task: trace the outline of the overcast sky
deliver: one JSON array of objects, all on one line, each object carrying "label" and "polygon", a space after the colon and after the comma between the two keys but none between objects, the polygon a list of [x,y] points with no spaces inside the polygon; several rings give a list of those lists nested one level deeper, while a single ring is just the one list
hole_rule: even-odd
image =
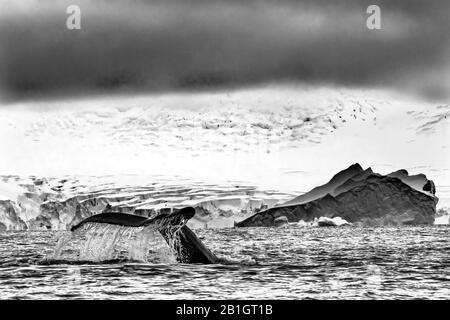
[{"label": "overcast sky", "polygon": [[[108,1],[80,0],[63,1],[13,0],[1,0],[0,5],[0,92],[3,98],[16,99],[121,92],[143,92],[193,90],[213,90],[257,85],[263,83],[297,82],[311,84],[329,83],[343,86],[384,87],[438,99],[450,97],[450,0],[351,0],[347,1],[325,0],[279,0],[275,1],[229,0],[225,1],[211,0]],[[381,7],[382,30],[373,31],[366,28],[366,7],[374,3]],[[71,31],[66,28],[66,6],[77,3],[81,9],[81,30]]]}]

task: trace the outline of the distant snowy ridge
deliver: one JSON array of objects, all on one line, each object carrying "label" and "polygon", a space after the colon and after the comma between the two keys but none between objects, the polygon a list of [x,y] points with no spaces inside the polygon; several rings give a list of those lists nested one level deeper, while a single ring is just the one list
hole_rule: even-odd
[{"label": "distant snowy ridge", "polygon": [[439,187],[439,198],[450,198],[450,189],[442,188],[450,185],[450,131],[449,106],[419,101],[384,91],[324,87],[312,88],[297,86],[268,86],[254,89],[207,93],[126,97],[102,97],[83,100],[24,103],[19,103],[0,109],[0,174],[35,175],[46,177],[87,175],[96,176],[129,174],[161,176],[167,178],[179,177],[207,183],[219,179],[248,182],[263,189],[290,191],[304,190],[311,185],[317,185],[336,171],[352,162],[370,163],[376,172],[390,172],[397,168],[404,168],[413,173],[425,169]]},{"label": "distant snowy ridge", "polygon": [[[168,205],[203,201],[207,212],[220,211],[220,219],[198,219],[203,224],[224,219],[223,225],[232,225],[233,219],[228,212],[240,212],[241,208],[256,208],[259,197],[240,190],[241,194],[209,193],[185,196],[183,186],[196,190],[204,185],[227,187],[229,181],[239,181],[257,190],[276,190],[281,195],[261,195],[265,205],[271,206],[287,194],[301,195],[312,186],[322,185],[336,172],[351,163],[370,163],[373,171],[385,174],[404,167],[413,176],[423,172],[435,182],[440,206],[450,206],[450,106],[443,104],[436,104],[382,90],[370,90],[327,87],[315,88],[290,85],[268,86],[210,93],[182,93],[174,95],[147,95],[128,97],[103,97],[65,101],[19,102],[0,108],[0,175],[16,175],[17,179],[9,178],[0,185],[0,199],[5,218],[1,223],[9,228],[30,224],[39,214],[41,205],[51,206],[56,201],[72,208],[57,219],[57,208],[42,221],[42,227],[62,228],[71,223],[76,208],[88,207],[97,213],[105,202],[119,210],[163,209],[166,204],[162,198],[130,193],[149,192],[147,177],[153,177],[162,189],[170,185],[176,185]],[[33,181],[24,182],[31,176],[46,177],[49,184],[34,185]],[[121,189],[124,184],[106,181],[127,176],[131,177],[127,183],[128,189]],[[98,205],[86,205],[91,197],[100,199]],[[110,177],[83,181],[82,176]],[[26,188],[43,189],[35,192]]]},{"label": "distant snowy ridge", "polygon": [[118,177],[92,177],[89,182],[89,186],[75,178],[54,179],[20,178],[16,176],[2,176],[0,186],[0,230],[66,230],[89,216],[104,212],[119,212],[151,217],[161,212],[170,211],[192,205],[196,210],[196,216],[188,223],[192,227],[233,227],[234,222],[274,205],[280,201],[284,201],[293,195],[284,194],[273,191],[259,191],[254,187],[242,185],[226,185],[218,186],[199,184],[194,186],[170,184],[153,182],[146,185],[135,187],[117,181]]}]

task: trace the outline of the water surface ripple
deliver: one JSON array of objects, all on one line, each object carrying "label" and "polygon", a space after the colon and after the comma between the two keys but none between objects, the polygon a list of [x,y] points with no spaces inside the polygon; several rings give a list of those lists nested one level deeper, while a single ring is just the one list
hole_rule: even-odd
[{"label": "water surface ripple", "polygon": [[204,229],[195,231],[205,244],[229,263],[210,265],[194,265],[171,263],[154,264],[124,260],[116,260],[93,263],[66,261],[53,262],[47,258],[52,256],[60,232],[0,232],[0,299],[267,299],[450,299],[450,242],[448,236],[449,226],[410,227],[392,228],[383,227],[375,228],[302,228],[292,225],[283,228]]}]

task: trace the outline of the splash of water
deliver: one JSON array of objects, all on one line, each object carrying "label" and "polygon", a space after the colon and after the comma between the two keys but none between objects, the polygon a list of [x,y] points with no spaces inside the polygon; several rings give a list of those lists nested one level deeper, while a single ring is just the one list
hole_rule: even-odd
[{"label": "splash of water", "polygon": [[102,261],[115,258],[115,248],[120,240],[123,240],[128,243],[132,238],[133,234],[131,228],[115,225],[92,225],[87,228],[85,235],[86,240],[80,249],[79,260],[96,261]]},{"label": "splash of water", "polygon": [[55,247],[53,255],[53,259],[61,259],[63,252],[64,249],[72,238],[72,234],[68,232],[61,232],[63,233],[59,235],[57,243]]},{"label": "splash of water", "polygon": [[116,225],[93,223],[87,223],[75,232],[68,232],[61,234],[55,247],[52,259],[60,261],[82,261],[99,262],[113,260],[128,260],[155,263],[172,263],[176,262],[176,253],[179,249],[179,246],[177,234],[182,226],[173,228],[167,233],[167,242],[154,224],[146,227],[131,227]]},{"label": "splash of water", "polygon": [[171,244],[171,238],[169,238],[169,243],[165,240],[158,230],[153,226],[148,226],[136,233],[136,237],[129,244],[128,255],[128,259],[132,260],[145,261],[152,263],[176,263],[176,253],[173,246]]}]

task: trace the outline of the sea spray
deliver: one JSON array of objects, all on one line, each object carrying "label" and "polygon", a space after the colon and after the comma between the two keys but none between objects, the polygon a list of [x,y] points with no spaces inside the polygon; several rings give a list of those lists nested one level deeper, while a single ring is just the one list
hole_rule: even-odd
[{"label": "sea spray", "polygon": [[132,231],[125,227],[116,225],[107,225],[103,224],[101,225],[94,225],[87,229],[85,234],[86,240],[80,249],[79,258],[80,260],[95,261],[102,261],[116,258],[115,251],[114,249],[120,240],[131,241]]},{"label": "sea spray", "polygon": [[158,230],[156,230],[154,226],[149,226],[144,228],[135,234],[135,238],[127,243],[129,244],[128,251],[128,260],[145,261],[151,263],[175,263],[176,259],[172,245],[168,244]]},{"label": "sea spray", "polygon": [[53,255],[53,259],[57,260],[61,259],[63,249],[65,249],[67,245],[72,238],[72,234],[70,232],[64,231],[61,233],[60,233],[56,244],[55,247]]},{"label": "sea spray", "polygon": [[115,225],[94,223],[88,223],[75,232],[65,232],[60,235],[54,249],[52,260],[56,261],[79,262],[98,262],[114,260],[127,260],[154,263],[172,263],[176,262],[176,257],[175,253],[179,250],[179,245],[177,239],[177,234],[181,227],[170,228],[166,234],[167,242],[158,230],[156,226],[138,227],[139,228]]}]

